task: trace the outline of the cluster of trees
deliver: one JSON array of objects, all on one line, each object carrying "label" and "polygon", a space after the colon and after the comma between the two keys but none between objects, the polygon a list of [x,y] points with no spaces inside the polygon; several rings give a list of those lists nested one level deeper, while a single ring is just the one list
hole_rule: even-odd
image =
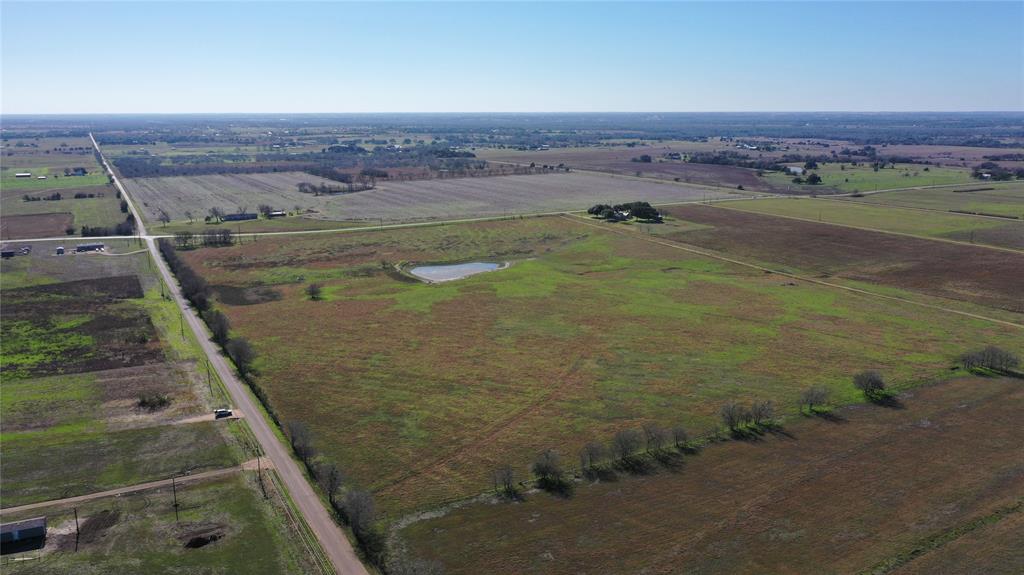
[{"label": "cluster of trees", "polygon": [[822,183],[822,178],[817,174],[812,172],[805,178],[798,176],[792,179],[793,183],[799,184],[818,185]]},{"label": "cluster of trees", "polygon": [[730,401],[721,407],[719,413],[723,423],[733,435],[744,435],[775,425],[775,411],[773,402],[766,400],[754,400],[749,407],[734,401]]},{"label": "cluster of trees", "polygon": [[189,249],[198,245],[205,247],[219,247],[233,245],[233,235],[231,229],[209,229],[197,234],[189,231],[180,231],[175,233],[174,238],[175,249]]},{"label": "cluster of trees", "polygon": [[1004,373],[1008,373],[1017,369],[1020,365],[1020,359],[1014,354],[1010,352],[994,346],[987,346],[985,348],[964,354],[960,357],[960,361],[964,368],[970,370],[977,370],[981,369]]},{"label": "cluster of trees", "polygon": [[[363,191],[371,189],[375,186],[375,182],[366,181],[357,183],[353,182],[350,174],[341,174],[336,172],[332,172],[332,179],[344,183],[346,186],[333,186],[322,183],[318,185],[307,182],[301,182],[296,184],[297,190],[301,193],[311,194],[315,196],[343,194]],[[310,173],[322,177],[326,177],[324,173]]]},{"label": "cluster of trees", "polygon": [[644,154],[638,157],[634,157],[630,160],[633,162],[644,163],[650,163],[653,161],[652,157],[648,154]]},{"label": "cluster of trees", "polygon": [[80,199],[95,198],[96,194],[95,193],[77,192],[73,195],[74,199]]},{"label": "cluster of trees", "polygon": [[127,236],[135,234],[136,221],[132,214],[127,214],[125,220],[117,224],[112,228],[108,226],[91,226],[83,225],[81,229],[81,235],[84,237],[98,237],[116,235]]},{"label": "cluster of trees", "polygon": [[[972,171],[972,177],[981,179],[989,179],[993,181],[1007,181],[1015,178],[1020,179],[1024,179],[1024,168],[1018,168],[1014,170],[1009,169],[991,161],[987,161],[975,166]],[[983,174],[988,174],[987,178]]]},{"label": "cluster of trees", "polygon": [[660,222],[662,217],[659,211],[647,202],[641,201],[635,201],[616,205],[602,204],[595,205],[588,209],[587,213],[596,217],[610,221],[624,221],[628,219],[633,218],[650,222]]},{"label": "cluster of trees", "polygon": [[374,500],[370,492],[358,489],[354,486],[346,486],[346,478],[335,463],[322,458],[315,444],[313,434],[306,424],[300,421],[289,421],[284,428],[292,448],[326,496],[331,507],[340,519],[351,528],[359,545],[367,559],[375,565],[380,566],[384,564],[386,549],[386,536],[377,525],[378,517]]}]

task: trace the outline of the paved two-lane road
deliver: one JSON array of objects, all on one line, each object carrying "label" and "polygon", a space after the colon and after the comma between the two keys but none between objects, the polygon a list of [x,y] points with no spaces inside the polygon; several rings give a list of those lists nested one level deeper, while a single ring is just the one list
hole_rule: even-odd
[{"label": "paved two-lane road", "polygon": [[102,165],[125,200],[136,220],[139,235],[145,238],[147,245],[163,279],[170,289],[172,296],[195,334],[210,362],[227,388],[235,407],[249,416],[246,420],[266,455],[271,461],[289,494],[332,563],[336,572],[345,575],[369,575],[357,556],[347,538],[328,512],[287,449],[275,435],[244,383],[240,381],[233,370],[207,335],[206,328],[184,299],[177,283],[157,249],[155,238],[148,235],[139,212],[119,180],[107,162],[91,133],[90,138],[100,157]]}]

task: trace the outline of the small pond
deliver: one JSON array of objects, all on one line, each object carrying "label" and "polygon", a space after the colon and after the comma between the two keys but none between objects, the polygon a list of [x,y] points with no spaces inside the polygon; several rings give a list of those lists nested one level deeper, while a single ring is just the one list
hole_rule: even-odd
[{"label": "small pond", "polygon": [[428,282],[442,282],[460,279],[480,273],[492,271],[503,268],[506,264],[491,263],[485,262],[471,262],[461,264],[443,265],[417,266],[408,271],[413,275]]}]

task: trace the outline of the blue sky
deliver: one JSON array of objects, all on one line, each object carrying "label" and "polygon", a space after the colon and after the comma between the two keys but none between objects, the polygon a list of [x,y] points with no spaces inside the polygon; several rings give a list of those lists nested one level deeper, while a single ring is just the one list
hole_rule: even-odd
[{"label": "blue sky", "polygon": [[1024,2],[970,3],[813,2],[619,3],[153,3],[25,3],[2,1],[2,113],[295,112],[783,111],[1024,110]]}]

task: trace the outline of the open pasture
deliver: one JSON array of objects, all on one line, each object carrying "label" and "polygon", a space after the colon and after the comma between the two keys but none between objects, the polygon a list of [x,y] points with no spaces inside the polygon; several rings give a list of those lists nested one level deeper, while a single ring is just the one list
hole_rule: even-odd
[{"label": "open pasture", "polygon": [[684,230],[669,236],[679,241],[767,264],[781,264],[806,274],[824,278],[832,277],[889,286],[938,297],[975,303],[1012,312],[1019,320],[1024,311],[1020,288],[1024,283],[1024,255],[1007,251],[913,238],[702,205],[670,207],[666,212],[677,219],[711,227]]},{"label": "open pasture", "polygon": [[[388,519],[488,489],[492,469],[507,462],[524,475],[529,461],[544,448],[556,448],[570,459],[589,440],[605,441],[617,431],[650,422],[665,426],[681,424],[698,434],[718,424],[717,410],[728,400],[773,399],[783,414],[793,414],[799,392],[811,385],[826,385],[841,403],[861,400],[849,382],[853,373],[870,368],[881,370],[896,388],[908,388],[946,374],[958,354],[982,343],[1020,347],[1018,329],[787,279],[598,229],[565,217],[538,218],[300,238],[274,238],[240,246],[184,252],[183,257],[221,293],[252,290],[273,295],[218,302],[238,334],[251,339],[258,354],[258,379],[282,421],[303,421],[312,429],[316,445],[358,483],[373,490]],[[429,286],[395,271],[395,263],[450,263],[467,261],[511,262],[510,268]],[[304,293],[308,282],[323,283],[324,301],[311,301]]]},{"label": "open pasture", "polygon": [[[57,190],[61,195],[61,200],[24,201],[23,193],[5,190],[0,199],[0,226],[4,227],[3,238],[31,238],[64,236],[67,227],[73,227],[76,233],[80,233],[82,226],[114,227],[125,219],[126,215],[120,211],[120,201],[113,186],[101,185],[30,193],[31,196],[44,197]],[[76,193],[91,194],[95,197],[74,198]],[[71,221],[65,221],[69,214]]]},{"label": "open pasture", "polygon": [[970,183],[972,182],[969,169],[931,166],[916,164],[896,164],[895,168],[886,167],[875,170],[870,164],[860,163],[855,166],[849,163],[840,163],[830,162],[805,172],[804,176],[812,172],[817,174],[823,179],[820,185],[800,185],[792,183],[794,175],[786,173],[776,172],[766,173],[764,178],[778,186],[788,186],[809,193],[830,189],[846,192],[861,192],[924,186]]},{"label": "open pasture", "polygon": [[764,199],[747,201],[729,202],[725,207],[766,214],[801,218],[836,224],[962,241],[972,241],[978,243],[1024,250],[1024,222],[1003,221],[958,214],[948,214],[918,210],[903,209],[898,207],[829,200],[795,199]]},{"label": "open pasture", "polygon": [[860,198],[852,198],[848,201],[905,207],[922,208],[945,211],[961,211],[1024,219],[1024,182],[999,183],[978,182],[972,185],[959,186],[951,188],[905,190],[866,195]]},{"label": "open pasture", "polygon": [[[1018,573],[1024,562],[1018,543],[1024,536],[1024,477],[1020,472],[1021,452],[1015,423],[1024,394],[1019,380],[962,378],[906,393],[902,411],[862,405],[838,411],[831,422],[821,419],[799,421],[786,426],[786,432],[755,442],[732,442],[712,445],[695,456],[686,456],[680,468],[641,478],[626,476],[593,484],[583,481],[568,500],[532,493],[524,503],[482,502],[416,522],[399,532],[414,555],[440,561],[448,574],[709,573],[943,573],[947,574]],[[908,561],[914,549],[924,552]]]}]

